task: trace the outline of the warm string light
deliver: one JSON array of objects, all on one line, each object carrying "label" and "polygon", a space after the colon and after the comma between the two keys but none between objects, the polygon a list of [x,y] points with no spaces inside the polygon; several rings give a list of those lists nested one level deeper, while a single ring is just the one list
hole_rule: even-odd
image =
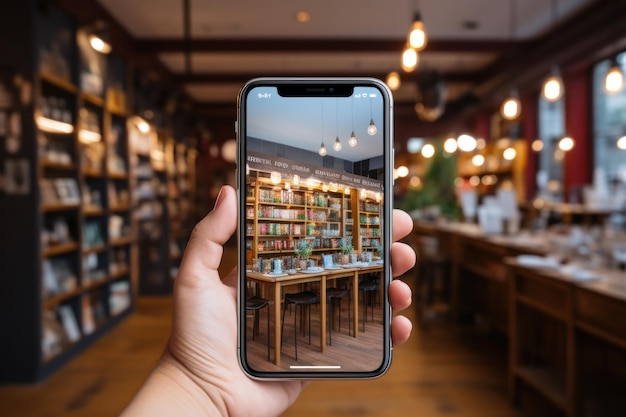
[{"label": "warm string light", "polygon": [[406,72],[412,72],[417,67],[418,61],[418,55],[416,50],[412,48],[408,43],[402,53],[401,68]]},{"label": "warm string light", "polygon": [[367,133],[371,136],[372,136],[376,135],[377,131],[377,128],[373,120],[372,105],[372,100],[370,96],[370,114],[371,118],[370,123],[367,129]]},{"label": "warm string light", "polygon": [[[503,118],[507,120],[515,120],[521,113],[521,104],[519,99],[519,95],[516,88],[512,87],[508,98],[502,103],[500,111]],[[511,38],[511,42],[514,43],[516,35],[516,15],[515,0],[510,0],[510,16]],[[511,67],[514,68],[513,53],[511,51]]]},{"label": "warm string light", "polygon": [[391,90],[393,91],[397,90],[400,86],[401,85],[401,81],[399,73],[395,71],[391,71],[387,76],[386,79],[386,83]]},{"label": "warm string light", "polygon": [[339,103],[337,98],[336,102],[336,139],[333,145],[333,149],[337,152],[338,152],[342,149],[342,145],[340,141],[338,133],[339,129],[339,122],[338,105]]},{"label": "warm string light", "polygon": [[318,151],[319,155],[323,157],[327,155],[327,150],[324,143],[324,110],[323,105],[322,103],[322,107],[321,116],[322,122],[321,126],[322,130],[322,138],[321,145]]},{"label": "warm string light", "polygon": [[516,89],[512,89],[510,95],[503,103],[501,107],[501,113],[502,117],[508,120],[513,120],[517,118],[521,113],[521,105],[518,94]]},{"label": "warm string light", "polygon": [[[563,84],[558,67],[555,63],[552,67],[550,76],[546,78],[542,86],[542,94],[545,99],[551,102],[556,102],[562,97],[563,93]],[[552,22],[555,27],[558,19],[557,14],[557,0],[552,0]]]},{"label": "warm string light", "polygon": [[357,139],[354,130],[354,115],[353,106],[353,102],[351,99],[351,118],[352,130],[351,135],[348,141],[349,147],[354,147],[358,144]]},{"label": "warm string light", "polygon": [[620,92],[624,87],[624,74],[620,65],[616,57],[614,57],[611,62],[610,66],[605,76],[604,81],[604,89],[607,94],[615,94]]}]

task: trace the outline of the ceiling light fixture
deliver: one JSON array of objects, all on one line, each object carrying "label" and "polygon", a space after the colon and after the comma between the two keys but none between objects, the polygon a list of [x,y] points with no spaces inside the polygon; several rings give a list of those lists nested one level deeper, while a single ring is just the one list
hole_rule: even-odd
[{"label": "ceiling light fixture", "polygon": [[[518,92],[516,88],[512,85],[509,96],[502,104],[500,111],[503,118],[507,120],[513,120],[519,117],[521,113],[521,105]],[[516,9],[515,0],[510,0],[509,6],[510,16],[511,38],[511,43],[515,46],[516,38]],[[511,68],[511,73],[513,73],[515,66],[515,62],[514,58],[515,54],[515,48],[511,48],[510,54]]]},{"label": "ceiling light fixture", "polygon": [[367,133],[371,136],[372,136],[376,135],[377,131],[377,128],[373,120],[372,103],[372,99],[370,96],[370,114],[371,118],[370,123],[367,129]]},{"label": "ceiling light fixture", "polygon": [[338,152],[341,151],[342,147],[339,137],[338,133],[339,127],[339,122],[338,105],[339,103],[337,98],[336,103],[336,139],[333,146],[333,149]]},{"label": "ceiling light fixture", "polygon": [[387,76],[386,79],[386,83],[388,86],[392,91],[396,91],[400,86],[401,85],[401,81],[399,73],[395,71],[391,71]]},{"label": "ceiling light fixture", "polygon": [[501,116],[507,120],[513,120],[517,118],[521,113],[521,104],[519,99],[519,95],[516,88],[513,87],[508,98],[502,103],[501,110]]},{"label": "ceiling light fixture", "polygon": [[310,21],[310,13],[306,11],[300,11],[296,13],[296,18],[297,22],[301,23],[305,23]]},{"label": "ceiling light fixture", "polygon": [[327,150],[324,143],[324,112],[323,103],[322,105],[322,109],[321,116],[322,122],[321,126],[322,132],[322,138],[321,145],[318,151],[319,155],[323,157],[327,155]]},{"label": "ceiling light fixture", "polygon": [[543,97],[547,100],[551,102],[556,102],[563,96],[562,80],[558,66],[554,65],[552,68],[551,75],[544,81],[542,89]]},{"label": "ceiling light fixture", "polygon": [[516,149],[512,147],[508,147],[510,148],[505,149],[503,153],[503,158],[508,161],[514,160],[517,155]]},{"label": "ceiling light fixture", "polygon": [[409,31],[408,38],[408,42],[411,47],[417,51],[422,51],[426,47],[427,41],[427,36],[424,27],[421,15],[421,10],[419,0],[415,0],[415,10],[414,15],[413,22]]},{"label": "ceiling light fixture", "polygon": [[449,137],[451,138],[446,139],[443,146],[445,151],[448,153],[452,154],[456,151],[458,147],[457,142],[455,138]]},{"label": "ceiling light fixture", "polygon": [[435,149],[433,145],[431,144],[425,144],[422,148],[421,153],[423,157],[428,159],[429,158],[433,157],[435,153]]},{"label": "ceiling light fixture", "polygon": [[112,51],[112,47],[110,43],[109,36],[109,32],[106,23],[103,21],[97,21],[92,25],[87,27],[85,31],[87,34],[90,46],[96,51],[103,54],[108,54]]},{"label": "ceiling light fixture", "polygon": [[622,150],[626,150],[626,135],[624,135],[617,140],[616,144],[618,149]]},{"label": "ceiling light fixture", "polygon": [[531,146],[532,150],[536,152],[539,152],[543,150],[544,146],[544,144],[542,140],[540,139],[536,139],[532,142]]},{"label": "ceiling light fixture", "polygon": [[461,151],[467,152],[470,152],[477,148],[477,140],[473,137],[467,134],[462,134],[458,137],[457,141],[458,147]]},{"label": "ceiling light fixture", "polygon": [[[551,70],[551,75],[544,80],[542,90],[543,97],[550,102],[556,102],[563,96],[563,83],[558,66],[554,64]],[[553,28],[556,24],[558,19],[557,0],[551,0],[552,8],[552,20]]]},{"label": "ceiling light fixture", "polygon": [[351,106],[351,120],[352,130],[351,135],[348,141],[349,147],[354,147],[358,144],[357,139],[354,130],[354,117],[353,104],[353,100],[350,100]]},{"label": "ceiling light fixture", "polygon": [[406,72],[411,72],[417,67],[418,61],[418,55],[416,50],[414,49],[407,43],[402,53],[402,58],[401,65],[402,69]]},{"label": "ceiling light fixture", "polygon": [[338,152],[339,151],[343,148],[342,147],[339,137],[337,136],[333,146],[333,149]]},{"label": "ceiling light fixture", "polygon": [[605,76],[604,81],[604,89],[607,94],[615,94],[619,92],[623,89],[624,85],[624,74],[616,55],[611,61],[610,66]]},{"label": "ceiling light fixture", "polygon": [[558,148],[563,151],[566,152],[572,150],[575,144],[575,141],[570,137],[565,136],[558,143]]}]

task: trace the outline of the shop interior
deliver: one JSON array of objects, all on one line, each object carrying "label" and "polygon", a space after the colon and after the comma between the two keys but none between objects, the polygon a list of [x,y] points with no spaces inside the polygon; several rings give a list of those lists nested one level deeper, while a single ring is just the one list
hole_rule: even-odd
[{"label": "shop interior", "polygon": [[[172,293],[192,229],[213,207],[223,184],[235,185],[237,94],[248,79],[267,76],[373,77],[384,81],[394,95],[393,190],[384,190],[383,148],[376,145],[383,121],[370,99],[349,105],[333,101],[299,121],[295,105],[281,108],[291,124],[266,123],[275,108],[262,102],[247,132],[244,239],[249,359],[259,370],[269,371],[350,359],[350,369],[367,371],[381,360],[380,344],[386,315],[381,300],[385,254],[380,252],[389,229],[382,218],[385,204],[410,213],[415,228],[403,241],[416,250],[417,266],[399,277],[413,288],[412,306],[403,312],[414,324],[410,340],[394,349],[391,370],[374,381],[313,381],[284,415],[415,416],[623,416],[626,409],[626,218],[626,2],[619,0],[503,0],[362,2],[357,0],[316,3],[182,0],[27,0],[0,4],[0,330],[0,416],[114,415],[122,412],[161,355],[171,329]],[[225,245],[219,273],[224,276],[237,265],[237,240],[233,237]],[[357,105],[366,107],[364,120],[352,116]]]}]

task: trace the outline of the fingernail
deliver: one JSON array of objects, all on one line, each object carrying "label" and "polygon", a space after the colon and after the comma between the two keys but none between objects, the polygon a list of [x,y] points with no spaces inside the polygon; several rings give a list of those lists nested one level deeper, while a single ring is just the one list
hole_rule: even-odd
[{"label": "fingernail", "polygon": [[217,208],[218,209],[222,202],[224,196],[223,189],[224,191],[224,187],[223,185],[220,189],[220,190],[216,199],[215,204],[213,210],[214,212]]}]

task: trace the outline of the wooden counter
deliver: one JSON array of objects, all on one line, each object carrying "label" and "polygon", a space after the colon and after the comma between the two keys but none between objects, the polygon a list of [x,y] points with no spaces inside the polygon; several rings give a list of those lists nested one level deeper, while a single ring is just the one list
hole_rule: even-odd
[{"label": "wooden counter", "polygon": [[[525,266],[518,261],[517,254],[544,255],[555,250],[544,242],[527,238],[483,236],[476,226],[451,224],[435,225],[416,222],[414,233],[436,237],[439,241],[441,252],[450,258],[452,287],[451,302],[457,318],[469,312],[483,314],[490,323],[509,337],[509,398],[515,404],[525,406],[525,391],[529,388],[546,402],[546,415],[582,416],[587,415],[622,415],[626,407],[626,398],[618,393],[626,392],[626,272],[613,269],[600,269],[591,271],[596,279],[583,281],[572,279],[564,269]],[[481,307],[476,299],[486,304]]]}]

